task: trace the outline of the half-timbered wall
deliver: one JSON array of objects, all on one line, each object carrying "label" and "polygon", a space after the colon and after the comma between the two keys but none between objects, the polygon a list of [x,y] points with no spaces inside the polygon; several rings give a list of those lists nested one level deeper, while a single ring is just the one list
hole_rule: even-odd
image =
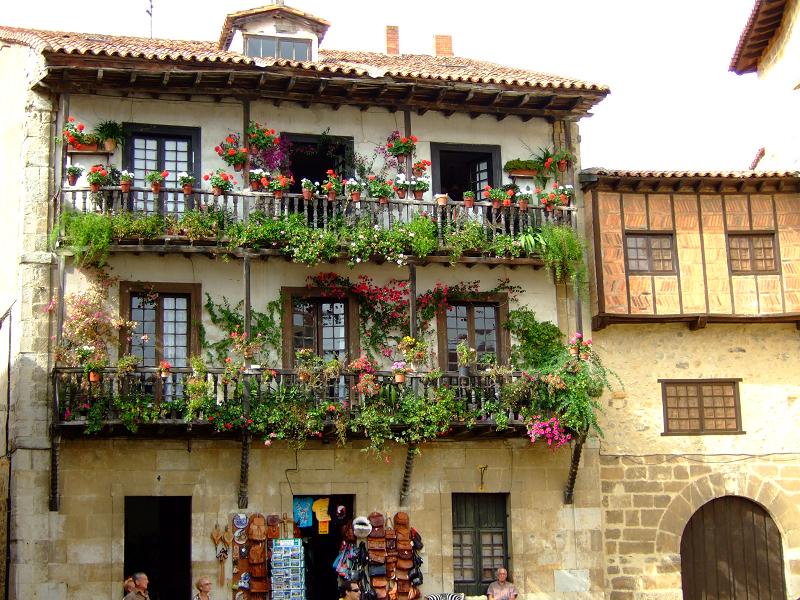
[{"label": "half-timbered wall", "polygon": [[[792,193],[753,194],[619,193],[596,190],[594,199],[597,257],[598,310],[600,314],[641,316],[672,315],[731,315],[752,316],[800,313],[800,195]],[[736,271],[740,264],[732,265],[730,236],[740,236],[743,244],[754,238],[771,243],[775,258],[773,269],[758,268],[753,272]],[[672,269],[653,270],[636,263],[630,239],[671,239],[671,248],[665,253],[671,255]],[[656,258],[665,251],[656,249]],[[741,255],[734,251],[733,259]]]}]

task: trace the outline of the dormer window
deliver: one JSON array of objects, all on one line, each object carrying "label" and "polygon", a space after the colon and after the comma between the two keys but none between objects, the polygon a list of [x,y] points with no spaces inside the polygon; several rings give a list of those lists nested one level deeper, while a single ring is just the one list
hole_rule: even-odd
[{"label": "dormer window", "polygon": [[311,52],[311,40],[306,39],[288,38],[272,36],[245,35],[245,55],[253,57],[278,58],[299,61],[306,61],[310,60]]}]

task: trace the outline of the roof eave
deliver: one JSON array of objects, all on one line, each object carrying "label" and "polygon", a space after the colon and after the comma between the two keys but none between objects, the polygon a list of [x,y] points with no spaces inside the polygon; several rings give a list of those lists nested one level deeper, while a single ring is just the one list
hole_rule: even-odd
[{"label": "roof eave", "polygon": [[742,32],[729,66],[730,71],[740,75],[757,72],[760,60],[764,51],[769,45],[780,26],[786,5],[786,0],[757,0]]}]

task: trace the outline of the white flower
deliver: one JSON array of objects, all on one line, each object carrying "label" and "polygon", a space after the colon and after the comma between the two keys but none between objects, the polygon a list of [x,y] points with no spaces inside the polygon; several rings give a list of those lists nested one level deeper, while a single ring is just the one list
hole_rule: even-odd
[{"label": "white flower", "polygon": [[362,259],[359,256],[356,260],[357,263],[360,263]]}]

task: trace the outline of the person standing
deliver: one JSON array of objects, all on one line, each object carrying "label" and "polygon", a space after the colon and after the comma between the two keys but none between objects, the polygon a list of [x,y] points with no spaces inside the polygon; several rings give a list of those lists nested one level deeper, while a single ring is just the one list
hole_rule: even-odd
[{"label": "person standing", "polygon": [[513,584],[507,581],[508,573],[507,569],[504,567],[499,567],[496,573],[498,579],[490,584],[487,591],[488,600],[517,600],[518,592]]},{"label": "person standing", "polygon": [[142,572],[137,572],[132,575],[135,588],[125,596],[123,600],[149,600],[148,587],[149,581],[147,575]]},{"label": "person standing", "polygon": [[353,581],[345,579],[342,585],[340,586],[339,595],[342,600],[360,600],[361,596],[361,590],[358,581]]},{"label": "person standing", "polygon": [[192,596],[192,600],[211,600],[211,590],[212,586],[210,578],[205,576],[201,576],[196,582],[195,585],[197,592]]}]

